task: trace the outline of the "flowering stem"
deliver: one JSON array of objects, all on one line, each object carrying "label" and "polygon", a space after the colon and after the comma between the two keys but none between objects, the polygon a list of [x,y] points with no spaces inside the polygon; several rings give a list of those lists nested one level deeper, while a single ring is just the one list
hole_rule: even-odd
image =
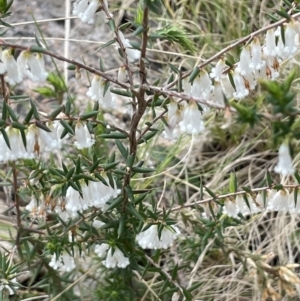
[{"label": "flowering stem", "polygon": [[[224,199],[231,197],[234,197],[238,195],[243,195],[248,193],[250,192],[244,191],[236,191],[238,192],[224,194],[222,195],[216,195],[215,197],[211,197],[206,199],[197,201],[195,202],[180,206],[175,207],[169,210],[172,211],[176,211],[186,208],[192,207],[196,205],[203,204],[214,201]],[[251,188],[251,193],[253,193],[265,191],[269,189],[270,189],[274,188],[272,187],[266,186],[268,187],[263,187],[252,189]],[[300,188],[300,184],[288,185],[278,184],[283,188]]]},{"label": "flowering stem", "polygon": [[[198,65],[199,70],[200,69],[204,67],[214,61],[218,59],[223,55],[238,46],[246,42],[249,43],[254,37],[259,35],[271,29],[281,25],[288,21],[285,17],[283,19],[259,29],[256,31],[240,39],[226,47],[208,59]],[[166,89],[173,87],[177,82],[177,79],[165,86]],[[291,18],[296,18],[300,16],[300,12],[298,12],[292,15],[291,14]],[[182,79],[186,78],[187,77],[191,74],[191,71],[188,72],[182,75]],[[288,13],[292,13],[291,11]]]},{"label": "flowering stem", "polygon": [[[189,95],[183,94],[185,93],[180,93],[172,90],[168,90],[162,87],[159,87],[151,85],[145,85],[145,89],[152,91],[168,96],[180,98],[183,100],[194,101],[198,103],[203,104],[209,107],[219,109],[224,110],[224,106],[214,103],[205,101],[205,100],[199,98],[195,98]],[[236,110],[232,109],[230,110],[234,111]]]},{"label": "flowering stem", "polygon": [[[110,82],[114,83],[125,89],[129,89],[132,87],[126,83],[120,82],[116,79],[110,76],[106,73],[88,66],[75,60],[66,58],[65,57],[60,55],[44,49],[42,52],[44,54],[57,59],[58,60],[69,63],[87,71],[93,74],[99,75],[100,76],[104,78]],[[8,47],[15,49],[26,50],[30,50],[30,47],[25,46],[16,44],[9,43],[5,43],[1,40],[1,46]]]},{"label": "flowering stem", "polygon": [[[44,120],[40,120],[41,123],[45,123],[49,121],[54,121],[54,120],[58,121],[62,120],[69,121],[77,121],[81,119],[81,116],[65,116],[61,118],[55,117],[57,118],[51,119],[53,118],[47,118],[47,116],[42,116],[46,119]],[[110,124],[109,123],[109,127],[112,129],[124,134],[124,135],[128,136],[128,132],[125,130],[117,126]],[[84,120],[88,121],[89,120],[96,124],[102,125],[102,126],[106,127],[107,125],[107,123],[102,122],[104,121],[97,120],[93,118],[88,118]],[[4,124],[8,126],[12,125],[12,122],[8,120],[6,120]],[[36,124],[36,121],[29,121],[28,123],[24,123],[27,125],[34,124]]]}]

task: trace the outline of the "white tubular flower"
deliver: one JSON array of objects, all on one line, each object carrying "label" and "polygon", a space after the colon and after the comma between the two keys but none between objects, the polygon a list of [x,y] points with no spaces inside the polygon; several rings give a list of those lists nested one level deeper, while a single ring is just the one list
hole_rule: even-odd
[{"label": "white tubular flower", "polygon": [[108,244],[104,243],[103,242],[100,246],[99,244],[95,245],[95,252],[99,257],[103,257],[106,253],[106,251],[111,247]]},{"label": "white tubular flower", "polygon": [[250,67],[251,61],[250,48],[251,47],[247,46],[243,48],[240,55],[240,61],[237,65],[236,71],[242,75],[246,81],[246,88],[252,90],[255,88],[256,84],[255,78],[251,68]]},{"label": "white tubular flower", "polygon": [[161,237],[159,239],[158,232],[158,227],[157,225],[153,225],[148,228],[148,229],[144,231],[139,233],[136,237],[137,243],[144,249],[166,249],[172,246],[174,242],[174,241],[178,236],[180,234],[180,230],[175,226],[173,225],[164,227],[161,233]]},{"label": "white tubular flower", "polygon": [[251,195],[247,194],[246,196],[248,201],[248,206],[247,204],[243,196],[244,195],[237,195],[235,200],[238,212],[239,212],[244,215],[248,215],[254,213],[260,212],[261,210],[261,208],[257,207]]},{"label": "white tubular flower", "polygon": [[[101,4],[99,0],[94,0],[90,1],[86,0],[80,0],[82,1],[77,1],[74,5],[72,13],[80,18],[83,23],[92,24],[94,24],[95,15],[97,10],[100,5]],[[104,18],[105,14],[102,10],[100,13]],[[108,3],[105,0],[106,4]]]},{"label": "white tubular flower", "polygon": [[[45,68],[45,64],[43,56],[41,53],[37,53],[36,58],[35,56],[38,65],[37,66],[37,71],[34,75],[34,77],[33,81],[44,81],[46,80],[48,76],[48,72],[46,72]],[[32,69],[30,61],[29,62],[29,66],[31,70],[33,70]]]},{"label": "white tubular flower", "polygon": [[266,33],[266,38],[265,47],[263,48],[264,54],[268,57],[275,57],[276,55],[276,45],[275,34],[274,29],[269,29]]},{"label": "white tubular flower", "polygon": [[279,71],[278,73],[279,68],[279,64],[276,58],[274,57],[270,57],[266,58],[266,77],[272,80],[273,80],[279,77]]},{"label": "white tubular flower", "polygon": [[290,58],[297,52],[296,39],[297,34],[296,29],[296,25],[294,21],[292,21],[287,24],[284,35],[285,40],[285,44],[283,43],[281,35],[280,34],[278,44],[276,49],[278,56],[284,59]]},{"label": "white tubular flower", "polygon": [[118,73],[118,81],[121,82],[126,82],[127,77],[126,66],[121,66],[120,68],[119,66]]},{"label": "white tubular flower", "polygon": [[242,195],[237,195],[235,200],[238,212],[239,213],[243,214],[248,211],[246,207],[245,200],[244,200]]},{"label": "white tubular flower", "polygon": [[106,82],[100,77],[96,75],[95,75],[91,83],[91,86],[87,92],[86,95],[95,101],[98,101],[100,106],[104,108],[113,108],[115,105],[115,100],[110,91],[109,88],[107,90],[104,95],[105,86]]},{"label": "white tubular flower", "polygon": [[81,185],[82,193],[82,197],[84,201],[85,199],[86,205],[86,207],[90,205],[91,205],[92,199],[91,191],[89,186],[84,182]]},{"label": "white tubular flower", "polygon": [[107,268],[115,268],[117,267],[122,268],[126,268],[130,263],[128,258],[124,256],[123,252],[118,248],[116,247],[115,246],[114,251],[108,244],[104,243],[103,244],[95,246],[95,252],[99,257],[103,257],[108,249],[106,260],[102,261],[103,265]]},{"label": "white tubular flower", "polygon": [[5,162],[10,161],[14,161],[20,159],[24,159],[28,158],[28,154],[24,146],[21,136],[20,131],[11,127],[7,127],[5,130],[7,134],[9,140],[10,146],[10,148],[7,146],[3,136],[1,134],[0,143],[0,148],[3,152],[0,156],[0,161],[4,161]]},{"label": "white tubular flower", "polygon": [[47,125],[51,132],[48,132],[40,128],[35,125],[30,125],[26,134],[27,147],[28,157],[33,158],[36,154],[39,155],[45,152],[50,152],[61,148],[62,139],[60,139],[62,128],[61,124],[57,120],[52,122],[48,122]]},{"label": "white tubular flower", "polygon": [[110,199],[111,195],[108,192],[108,187],[101,182],[96,182],[90,181],[88,186],[89,186],[91,197],[91,205],[96,207],[97,208],[101,208],[104,212],[107,207],[106,202]]},{"label": "white tubular flower", "polygon": [[267,190],[265,197],[264,199],[264,195],[263,192],[259,192],[256,197],[256,202],[262,209],[266,209],[269,201],[269,193]]},{"label": "white tubular flower", "polygon": [[117,186],[114,179],[113,178],[114,183],[114,187],[110,186],[108,177],[104,174],[102,174],[102,176],[105,180],[107,184],[108,185],[106,185],[101,182],[91,181],[87,184],[90,190],[91,200],[91,205],[97,207],[95,208],[100,208],[104,211],[106,210],[107,206],[106,202],[112,198],[115,198],[120,194],[121,190],[117,188]]},{"label": "white tubular flower", "polygon": [[[8,290],[9,295],[14,295],[15,293],[14,288],[15,290],[17,289],[17,285],[14,284],[17,284],[17,279],[15,278],[11,279],[13,280],[7,281],[6,279],[2,278],[0,284],[0,291],[3,295],[4,297],[5,293],[5,290]],[[4,290],[4,294],[3,292]]]},{"label": "white tubular flower", "polygon": [[181,119],[181,114],[179,109],[178,108],[177,102],[171,100],[168,106],[168,115],[167,113],[168,119],[168,124],[171,129],[175,129],[174,128],[178,123]]},{"label": "white tubular flower", "polygon": [[250,46],[251,48],[251,60],[250,67],[255,73],[256,75],[265,65],[265,61],[262,60],[262,51],[260,42],[258,38],[256,37],[255,36]]},{"label": "white tubular flower", "polygon": [[99,0],[91,0],[87,8],[83,14],[81,18],[82,22],[85,23],[90,24],[94,24],[94,22],[95,14],[100,4]]},{"label": "white tubular flower", "polygon": [[225,106],[224,99],[223,91],[222,86],[219,81],[215,81],[214,84],[213,89],[210,95],[209,99],[212,103],[221,105],[223,107]]},{"label": "white tubular flower", "polygon": [[93,100],[96,101],[98,101],[102,96],[100,92],[101,92],[101,77],[97,75],[95,75],[91,82],[91,85],[86,94],[89,97]]},{"label": "white tubular flower", "polygon": [[[178,109],[177,102],[171,100],[169,104],[168,105],[168,112],[167,116],[168,116],[169,123],[172,123],[169,121],[175,117],[176,119]],[[172,124],[173,126],[175,125],[173,124]]]},{"label": "white tubular flower", "polygon": [[107,90],[104,95],[105,82],[103,80],[102,82],[101,93],[102,97],[99,100],[99,105],[103,107],[101,108],[107,109],[116,107],[115,106],[115,99],[112,94],[109,88]]},{"label": "white tubular flower", "polygon": [[184,94],[189,95],[191,94],[191,90],[192,88],[191,81],[190,83],[188,78],[184,78],[182,81],[182,86]]},{"label": "white tubular flower", "polygon": [[122,268],[126,268],[129,264],[130,263],[128,258],[124,256],[124,255],[121,250],[116,247],[114,251],[114,254],[112,248],[109,249],[107,255],[106,260],[103,261],[104,266],[106,266],[106,268],[113,268],[117,267]]},{"label": "white tubular flower", "polygon": [[97,220],[95,220],[92,222],[92,226],[97,229],[100,229],[104,224],[105,226],[105,223],[101,221]]},{"label": "white tubular flower", "polygon": [[36,56],[29,51],[22,51],[19,56],[17,60],[17,62],[20,72],[24,78],[24,76],[26,76],[30,79],[35,82],[38,82],[46,80],[48,73],[45,71],[44,62],[43,58],[41,54],[37,54],[37,56]]},{"label": "white tubular flower", "polygon": [[275,172],[281,174],[281,176],[285,177],[286,176],[293,175],[295,171],[295,170],[292,163],[292,159],[290,154],[289,145],[286,143],[282,143],[279,148],[278,157],[278,163],[274,169]]},{"label": "white tubular flower", "polygon": [[176,129],[169,127],[165,125],[164,126],[164,131],[162,132],[164,139],[171,140],[175,140],[180,136],[180,132]]},{"label": "white tubular flower", "polygon": [[225,61],[224,59],[220,59],[216,65],[216,66],[211,69],[210,77],[215,79],[216,81],[220,81],[223,75],[222,74],[222,73],[226,66]]},{"label": "white tubular flower", "polygon": [[298,191],[297,196],[296,203],[295,205],[294,191],[292,191],[289,195],[289,211],[290,213],[299,214],[300,212],[300,189],[298,188],[294,188],[299,190]]},{"label": "white tubular flower", "polygon": [[224,93],[226,97],[230,99],[231,98],[233,97],[233,93],[235,93],[235,91],[229,79],[228,73],[227,75],[222,77],[221,79],[221,83],[223,90]]},{"label": "white tubular flower", "polygon": [[30,125],[26,133],[26,142],[27,146],[26,147],[29,158],[34,158],[36,154],[39,154],[39,147],[37,135],[37,130],[35,125]]},{"label": "white tubular flower", "polygon": [[233,93],[233,97],[237,100],[242,99],[249,95],[249,91],[246,87],[244,78],[235,70],[232,75],[233,77],[234,85],[235,83],[236,92]]},{"label": "white tubular flower", "polygon": [[55,213],[64,221],[68,221],[69,219],[77,217],[78,214],[66,209],[65,206],[65,202],[61,199],[63,198],[59,198],[56,205],[54,209]]},{"label": "white tubular flower", "polygon": [[64,128],[60,122],[61,121],[56,120],[52,122],[47,122],[47,124],[46,124],[51,131],[51,133],[49,133],[52,139],[52,148],[48,147],[45,149],[48,151],[52,151],[57,149],[61,149],[62,146],[62,142],[69,137],[69,134],[65,135],[62,140],[61,138],[60,138],[64,130]]},{"label": "white tubular flower", "polygon": [[74,5],[72,13],[77,16],[81,19],[86,9],[88,8],[89,0],[78,0],[80,1],[76,1]]},{"label": "white tubular flower", "polygon": [[175,292],[172,296],[172,297],[171,301],[179,301],[180,297],[181,296],[179,292]]},{"label": "white tubular flower", "polygon": [[267,210],[270,211],[275,211],[288,212],[289,208],[289,192],[285,189],[280,189],[282,190],[278,190],[270,199],[268,203]]},{"label": "white tubular flower", "polygon": [[240,212],[239,211],[238,209],[235,201],[231,201],[231,200],[227,198],[224,202],[224,206],[223,210],[225,214],[229,215],[228,216],[237,218],[238,216],[236,215]]},{"label": "white tubular flower", "polygon": [[53,150],[60,149],[60,141],[57,139],[56,134],[54,131],[55,130],[53,126],[53,124],[49,124],[49,122],[47,125],[52,132],[48,132],[40,128],[36,128],[38,139],[39,151],[40,153],[47,152],[52,152]]},{"label": "white tubular flower", "polygon": [[6,71],[6,67],[4,63],[3,62],[2,58],[3,54],[1,46],[0,48],[0,74],[4,74]]},{"label": "white tubular flower", "polygon": [[3,51],[2,58],[2,60],[5,66],[7,73],[5,77],[5,79],[10,85],[14,85],[21,82],[22,80],[22,76],[19,70],[18,65],[13,56],[10,49],[6,49],[8,50]]},{"label": "white tubular flower", "polygon": [[73,217],[77,216],[77,211],[81,212],[89,207],[88,206],[90,200],[86,200],[81,197],[78,191],[77,191],[73,188],[71,186],[67,189],[65,201],[66,203],[65,207],[66,209],[72,216]]},{"label": "white tubular flower", "polygon": [[287,27],[285,31],[285,51],[288,58],[292,57],[297,51],[296,39],[297,37],[296,27],[295,20],[294,22],[293,19],[287,25]]},{"label": "white tubular flower", "polygon": [[177,102],[171,100],[169,104],[168,105],[168,115],[167,113],[168,121],[168,126],[164,125],[164,129],[163,134],[164,138],[170,140],[176,139],[179,135],[179,132],[175,128],[178,123],[182,119],[181,112],[178,108]]},{"label": "white tubular flower", "polygon": [[95,141],[96,140],[92,139],[91,134],[90,134],[86,124],[80,121],[79,120],[76,124],[75,129],[75,137],[77,141],[74,142],[75,146],[79,149],[90,148],[93,144],[94,146]]},{"label": "white tubular flower", "polygon": [[185,106],[183,114],[183,120],[179,122],[179,124],[181,131],[190,134],[197,134],[203,131],[204,131],[205,128],[201,113],[200,112],[196,103],[195,102],[191,102],[186,106]]},{"label": "white tubular flower", "polygon": [[11,151],[10,150],[7,145],[5,140],[1,132],[0,135],[0,162],[6,162],[6,156],[7,152]]},{"label": "white tubular flower", "polygon": [[195,79],[191,88],[191,95],[196,98],[201,98],[199,99],[207,100],[210,94],[212,88],[210,79],[207,72],[205,70],[201,70],[200,72],[200,76],[195,78]]},{"label": "white tubular flower", "polygon": [[58,270],[62,272],[69,272],[73,270],[76,266],[75,263],[74,258],[67,253],[68,252],[62,252],[64,253],[57,258],[56,254],[53,254],[50,261],[49,266],[53,268],[54,270]]},{"label": "white tubular flower", "polygon": [[31,198],[30,202],[26,205],[25,209],[30,212],[32,216],[35,216],[38,207],[36,197],[33,195]]},{"label": "white tubular flower", "polygon": [[285,46],[283,42],[282,37],[283,36],[279,35],[278,42],[276,48],[276,52],[279,57],[284,60],[286,58],[287,58],[285,51]]},{"label": "white tubular flower", "polygon": [[243,76],[244,76],[252,72],[252,71],[250,68],[251,57],[250,50],[249,46],[245,46],[242,50],[240,54],[240,60],[238,64],[237,71]]},{"label": "white tubular flower", "polygon": [[127,55],[129,62],[133,62],[139,59],[140,59],[141,52],[139,50],[135,49],[133,49],[131,45],[129,40],[125,38],[122,32],[120,30],[119,32],[119,36],[122,43],[125,49],[125,51]]}]

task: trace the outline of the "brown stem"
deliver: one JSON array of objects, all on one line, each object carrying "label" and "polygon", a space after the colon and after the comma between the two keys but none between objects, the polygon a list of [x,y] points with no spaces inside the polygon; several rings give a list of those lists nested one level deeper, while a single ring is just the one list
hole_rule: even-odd
[{"label": "brown stem", "polygon": [[140,94],[144,93],[144,89],[143,86],[146,82],[147,75],[146,72],[145,62],[147,46],[148,36],[148,8],[145,8],[143,14],[143,22],[142,24],[144,29],[142,38],[141,55],[139,63],[140,68],[139,73],[140,71]]},{"label": "brown stem", "polygon": [[4,102],[8,104],[9,95],[8,95],[7,91],[6,87],[7,88],[4,77],[3,73],[1,76],[0,74],[1,81],[1,85],[2,93],[4,100]]},{"label": "brown stem", "polygon": [[[203,200],[201,200],[191,203],[184,205],[178,206],[171,209],[170,211],[177,211],[182,209],[185,208],[194,207],[192,206],[203,204],[214,201],[224,199],[231,197],[235,197],[234,196],[247,194],[249,192],[243,191],[239,191],[237,192],[224,194],[222,195],[216,195],[216,197],[215,198],[211,197]],[[268,190],[273,188],[268,186],[267,187],[263,187],[252,189],[251,188],[251,193],[256,193]],[[300,188],[300,184],[296,184],[294,185],[282,185],[283,188],[291,188],[293,189]]]},{"label": "brown stem", "polygon": [[167,278],[170,283],[171,283],[182,292],[182,288],[177,282],[173,280],[171,275],[167,272],[160,266],[151,259],[153,258],[151,258],[145,254],[144,255],[144,256],[148,262],[154,266],[154,267],[159,269],[163,275]]},{"label": "brown stem", "polygon": [[20,242],[22,226],[21,219],[20,203],[19,196],[17,190],[18,190],[17,175],[17,169],[14,161],[13,163],[12,161],[13,184],[14,188],[14,197],[16,210],[17,220],[17,233],[16,242],[16,246],[19,246]]},{"label": "brown stem", "polygon": [[[203,104],[209,107],[223,110],[226,108],[225,107],[221,105],[215,103],[209,102],[203,99],[193,97],[189,95],[182,93],[177,92],[172,90],[168,90],[167,88],[159,87],[151,85],[144,85],[147,90],[153,91],[166,96],[169,97],[174,97],[179,98],[183,100],[194,101],[198,103]],[[235,112],[235,109],[230,109],[234,112]]]},{"label": "brown stem", "polygon": [[[144,84],[146,81],[147,76],[146,71],[144,60],[146,56],[146,51],[148,36],[148,8],[145,8],[143,15],[143,22],[142,22],[144,29],[143,33],[141,51],[141,55],[139,63],[140,67],[140,85],[139,90],[136,96],[137,96],[138,105],[137,109],[133,114],[133,116],[131,120],[129,136],[130,150],[130,154],[135,158],[137,151],[137,131],[139,123],[147,107],[147,103],[144,96],[145,92]],[[123,190],[124,196],[124,207],[129,199],[128,198],[125,188],[130,185],[131,177],[131,173],[130,171],[125,175],[124,182]]]},{"label": "brown stem", "polygon": [[163,109],[165,110],[155,118],[152,121],[150,125],[146,125],[148,126],[142,131],[137,140],[138,140],[138,143],[142,137],[148,132],[153,125],[165,115],[168,111],[167,109]]},{"label": "brown stem", "polygon": [[[129,82],[131,87],[133,87],[133,83],[132,72],[129,66],[129,63],[125,47],[124,46],[121,39],[120,40],[119,32],[118,28],[115,28],[114,32],[115,34],[116,40],[120,47],[122,51],[125,55],[124,57],[125,61],[125,64],[127,71]],[[106,6],[102,0],[102,8],[105,13],[108,20],[113,20]],[[132,102],[133,112],[135,112],[136,108],[136,102],[135,95],[133,92]]]}]

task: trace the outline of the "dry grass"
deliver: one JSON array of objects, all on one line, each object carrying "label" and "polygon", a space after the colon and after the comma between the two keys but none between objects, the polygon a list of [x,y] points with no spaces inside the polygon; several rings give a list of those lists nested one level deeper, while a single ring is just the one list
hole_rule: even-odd
[{"label": "dry grass", "polygon": [[[167,270],[171,270],[175,263],[187,265],[180,272],[177,280],[185,287],[198,286],[193,292],[194,300],[234,301],[261,300],[263,289],[269,285],[279,291],[278,281],[279,277],[266,268],[267,263],[273,268],[299,262],[299,216],[286,214],[266,213],[250,216],[240,224],[230,225],[232,221],[220,215],[221,231],[225,242],[218,247],[216,234],[204,241],[204,232],[210,228],[201,222],[201,208],[191,208],[172,214],[178,221],[184,235],[180,239],[178,245],[168,253],[161,257],[159,263]],[[151,161],[157,168],[157,174],[147,178],[133,180],[137,189],[159,187],[157,194],[157,206],[170,208],[172,198],[176,199],[175,184],[181,193],[185,203],[191,203],[200,198],[200,177],[203,184],[216,193],[228,192],[230,172],[235,172],[239,186],[257,187],[265,177],[266,170],[272,170],[276,161],[276,155],[270,141],[271,132],[266,121],[252,128],[240,126],[234,120],[227,130],[220,129],[224,121],[222,111],[206,115],[207,129],[204,134],[196,138],[183,137],[176,144],[168,144],[161,140],[156,140],[141,150],[141,157],[145,153],[149,154],[148,163]],[[180,46],[158,41],[148,52],[153,64],[158,64],[152,74],[154,78],[159,74],[168,72],[167,62],[189,69],[204,58],[208,58],[219,50],[241,37],[269,22],[265,14],[279,8],[282,1],[218,0],[214,1],[188,0],[174,1],[163,0],[166,10],[161,17],[152,21],[160,27],[166,21],[180,25],[189,33],[199,52],[193,54],[184,51]],[[147,288],[140,300],[168,300],[158,295],[162,280],[158,273],[153,273],[152,279],[143,279],[139,273],[135,271],[136,279]],[[122,19],[125,13],[128,18],[133,17],[136,1],[123,0],[117,15],[118,20]],[[79,43],[93,43],[95,47],[106,41],[97,42],[70,38],[70,28],[66,22],[65,33],[65,55],[69,56],[68,41]],[[233,61],[239,53],[238,49],[231,52],[228,58]],[[298,300],[298,297],[285,297],[281,300]],[[119,5],[112,3],[112,9],[118,9]],[[55,37],[47,37],[52,41],[60,39]],[[300,293],[300,288],[298,283],[295,292]],[[248,101],[254,103],[256,95]]]}]

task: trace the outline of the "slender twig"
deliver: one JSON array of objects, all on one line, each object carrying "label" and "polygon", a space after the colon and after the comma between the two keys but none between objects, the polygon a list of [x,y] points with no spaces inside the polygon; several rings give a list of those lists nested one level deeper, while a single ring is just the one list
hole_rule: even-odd
[{"label": "slender twig", "polygon": [[[226,108],[225,107],[216,103],[214,103],[207,101],[206,100],[194,97],[191,96],[186,94],[177,92],[172,90],[169,90],[163,87],[159,87],[151,85],[144,85],[145,89],[148,90],[156,92],[163,95],[171,97],[175,97],[179,98],[183,100],[194,101],[201,104],[205,105],[212,108],[224,110]],[[231,108],[232,111],[235,112],[235,109]]]},{"label": "slender twig", "polygon": [[[64,55],[67,59],[69,56],[69,45],[70,29],[71,25],[70,14],[70,6],[71,4],[69,0],[65,0],[65,18],[64,23],[65,23],[64,48]],[[68,73],[67,62],[64,62],[64,72],[65,84],[68,85]]]},{"label": "slender twig", "polygon": [[18,190],[17,173],[17,169],[15,163],[16,162],[12,162],[12,170],[13,178],[14,194],[14,198],[16,210],[17,220],[17,229],[16,246],[19,246],[21,235],[22,226],[21,219],[20,203],[19,196],[17,190]]},{"label": "slender twig", "polygon": [[[133,87],[133,83],[132,72],[129,66],[129,63],[125,47],[124,46],[119,34],[119,30],[116,26],[114,30],[115,38],[121,49],[124,55],[125,64],[127,71],[129,82],[131,87]],[[102,4],[102,9],[105,13],[108,20],[109,21],[114,21],[104,2],[104,1],[101,0]],[[134,93],[133,94],[132,101],[133,111],[137,110],[136,109],[136,102]],[[132,90],[131,88],[132,92],[134,92],[133,89]]]},{"label": "slender twig", "polygon": [[[214,201],[228,198],[238,196],[236,195],[241,195],[248,194],[248,192],[246,191],[238,191],[236,192],[219,195],[214,196],[216,197],[211,197],[206,199],[197,201],[192,203],[181,205],[183,206],[178,206],[171,209],[169,210],[173,211],[177,211],[185,208],[194,207],[192,206],[203,204]],[[270,189],[272,189],[272,187],[266,186],[268,187],[263,187],[252,189],[251,188],[251,193],[256,193],[269,190]],[[300,184],[288,185],[279,184],[283,187],[281,188],[291,188],[295,189],[296,188],[300,188]]]},{"label": "slender twig", "polygon": [[144,255],[144,256],[148,262],[154,266],[156,268],[160,270],[163,275],[167,278],[170,283],[171,283],[182,292],[182,288],[177,282],[172,279],[171,275],[167,272],[160,266],[151,259],[153,258],[151,258],[145,254]]},{"label": "slender twig", "polygon": [[[147,107],[147,103],[145,99],[145,89],[143,84],[146,82],[146,68],[144,62],[146,55],[146,50],[148,35],[148,8],[144,8],[143,15],[143,21],[142,23],[144,28],[142,40],[142,45],[140,61],[140,84],[139,91],[136,96],[137,97],[138,105],[137,110],[133,114],[131,121],[129,135],[130,151],[130,155],[135,158],[137,151],[137,131],[139,123],[144,114]],[[124,196],[124,206],[126,205],[128,198],[125,188],[130,185],[131,177],[131,173],[129,172],[125,175],[124,180],[123,190]]]},{"label": "slender twig", "polygon": [[5,103],[8,104],[9,96],[6,88],[7,88],[4,78],[4,77],[3,73],[1,76],[0,74],[1,81],[1,85],[2,93],[4,100]]},{"label": "slender twig", "polygon": [[157,116],[157,117],[152,120],[151,124],[147,125],[147,126],[141,133],[138,138],[138,143],[142,137],[149,131],[151,127],[165,115],[168,111],[167,109],[163,109],[165,110]]},{"label": "slender twig", "polygon": [[139,69],[140,75],[140,93],[144,93],[144,90],[143,85],[145,84],[147,76],[146,71],[145,62],[147,46],[148,36],[148,8],[145,8],[143,14],[143,23],[142,23],[144,31],[143,32],[142,41],[141,52],[141,56],[139,61],[140,71]]},{"label": "slender twig", "polygon": [[40,295],[42,296],[37,296],[24,299],[21,301],[29,301],[38,300],[46,298],[49,298],[49,295]]}]

